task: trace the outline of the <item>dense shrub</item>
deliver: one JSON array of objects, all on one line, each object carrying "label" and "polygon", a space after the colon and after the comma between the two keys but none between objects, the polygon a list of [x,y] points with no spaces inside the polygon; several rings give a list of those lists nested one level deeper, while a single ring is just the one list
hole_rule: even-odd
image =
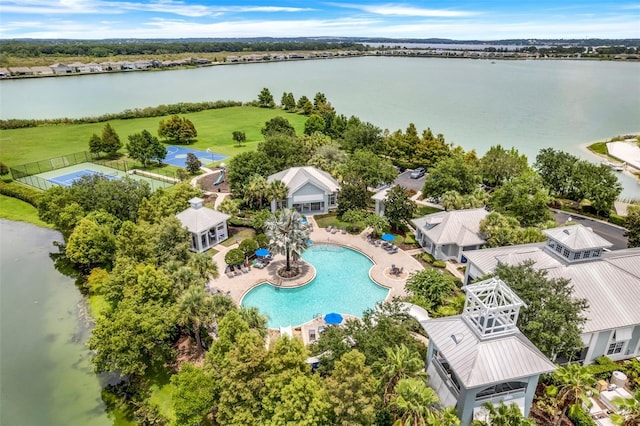
[{"label": "dense shrub", "polygon": [[17,184],[8,184],[0,181],[0,194],[19,199],[28,203],[37,208],[39,202],[42,195],[41,191]]},{"label": "dense shrub", "polygon": [[445,268],[446,266],[446,264],[444,260],[436,260],[432,262],[432,266],[438,268]]},{"label": "dense shrub", "polygon": [[596,379],[601,380],[608,380],[611,376],[612,372],[621,369],[621,366],[613,361],[609,357],[603,356],[596,359],[594,364],[589,365],[586,367],[589,373],[593,375]]},{"label": "dense shrub", "polygon": [[613,224],[624,227],[625,225],[626,218],[622,216],[617,215],[612,213],[613,214],[610,214],[608,221]]},{"label": "dense shrub", "polygon": [[572,406],[568,413],[568,418],[572,421],[575,426],[598,426],[595,422],[590,416],[580,405]]},{"label": "dense shrub", "polygon": [[422,256],[423,261],[424,261],[427,263],[431,264],[435,259],[432,255],[428,253],[424,253]]}]

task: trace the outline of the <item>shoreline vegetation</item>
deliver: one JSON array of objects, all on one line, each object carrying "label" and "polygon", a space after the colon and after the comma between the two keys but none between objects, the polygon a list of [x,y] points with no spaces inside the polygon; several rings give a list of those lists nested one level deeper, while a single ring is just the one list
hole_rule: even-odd
[{"label": "shoreline vegetation", "polygon": [[618,135],[607,140],[603,141],[599,141],[586,145],[586,149],[591,153],[601,158],[609,165],[624,167],[622,171],[635,177],[640,182],[640,169],[639,169],[628,163],[623,158],[619,158],[609,153],[607,144],[611,142],[618,142],[629,141],[635,139],[640,144],[640,132],[637,133]]},{"label": "shoreline vegetation", "polygon": [[640,60],[639,47],[629,40],[621,45],[615,40],[607,40],[612,44],[607,47],[605,39],[596,47],[587,43],[570,45],[563,43],[542,46],[497,42],[500,47],[488,46],[484,43],[451,41],[451,44],[431,43],[427,47],[418,41],[387,40],[379,46],[354,41],[348,42],[253,42],[249,41],[233,42],[207,42],[175,43],[170,41],[130,43],[126,46],[114,47],[113,41],[61,41],[57,46],[54,41],[26,41],[8,40],[0,43],[0,79],[14,79],[44,77],[73,76],[108,73],[142,71],[160,71],[224,65],[346,58],[369,56],[388,56],[493,60],[603,60],[636,62]]}]

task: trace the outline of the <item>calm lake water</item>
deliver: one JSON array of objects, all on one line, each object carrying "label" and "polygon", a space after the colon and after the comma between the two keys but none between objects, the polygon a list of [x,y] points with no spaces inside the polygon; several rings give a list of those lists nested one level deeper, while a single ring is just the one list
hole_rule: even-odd
[{"label": "calm lake water", "polygon": [[[429,127],[436,133],[443,133],[448,140],[483,155],[491,145],[515,146],[533,162],[539,150],[546,147],[561,149],[595,161],[600,161],[583,148],[589,142],[608,139],[616,135],[640,131],[640,63],[556,60],[507,61],[431,58],[362,57],[358,58],[218,66],[178,71],[121,73],[58,78],[46,78],[0,81],[0,118],[35,118],[80,117],[158,105],[190,101],[231,100],[248,101],[254,99],[263,87],[269,88],[278,102],[284,91],[312,98],[316,92],[323,92],[340,113],[357,116],[382,128],[404,130],[411,121],[421,130]],[[631,177],[625,177],[625,196],[640,196],[640,186]]]},{"label": "calm lake water", "polygon": [[0,393],[1,397],[0,424],[4,426],[61,426],[110,425],[101,396],[101,386],[91,364],[89,351],[84,345],[90,333],[81,320],[80,309],[82,298],[72,279],[57,272],[48,254],[55,250],[51,242],[63,239],[58,232],[24,223],[0,220],[0,331]]}]

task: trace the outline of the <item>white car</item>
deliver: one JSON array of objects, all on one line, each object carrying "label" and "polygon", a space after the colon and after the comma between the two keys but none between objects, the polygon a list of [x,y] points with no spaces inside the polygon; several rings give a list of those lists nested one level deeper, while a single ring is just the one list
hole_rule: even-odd
[{"label": "white car", "polygon": [[419,167],[417,168],[411,172],[410,177],[412,179],[418,179],[423,176],[425,175],[425,168],[423,167]]}]

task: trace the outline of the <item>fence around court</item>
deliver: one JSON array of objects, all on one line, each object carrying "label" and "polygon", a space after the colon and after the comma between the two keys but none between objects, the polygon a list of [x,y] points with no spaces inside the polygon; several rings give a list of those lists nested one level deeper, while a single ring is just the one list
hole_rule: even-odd
[{"label": "fence around court", "polygon": [[[121,171],[127,174],[133,174],[136,169],[129,164],[126,160],[118,159],[110,159],[100,158],[87,151],[83,151],[58,157],[37,161],[9,168],[13,179],[45,191],[53,185],[46,179],[37,175],[61,169],[83,163],[91,163],[105,167]],[[164,187],[172,185],[179,181],[173,172],[157,169],[150,173],[145,173],[141,171],[140,175],[146,177],[154,190],[158,187]],[[153,184],[153,181],[161,182],[160,186]]]}]

